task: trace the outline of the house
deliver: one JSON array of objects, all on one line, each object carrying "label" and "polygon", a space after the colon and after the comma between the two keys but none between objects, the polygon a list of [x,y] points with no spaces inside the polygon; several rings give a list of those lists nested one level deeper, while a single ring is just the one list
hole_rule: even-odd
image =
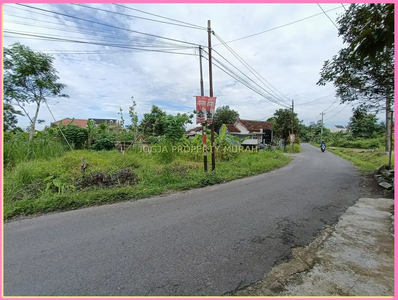
[{"label": "house", "polygon": [[257,143],[268,144],[272,142],[273,138],[273,123],[263,121],[247,120],[239,119],[233,124],[226,124],[226,130],[228,134],[237,136],[242,139],[249,137],[246,143],[252,144]]},{"label": "house", "polygon": [[343,132],[343,133],[347,132],[347,127],[340,125],[333,125],[330,129],[331,132],[334,133],[339,132]]},{"label": "house", "polygon": [[94,122],[95,125],[99,125],[103,123],[108,123],[108,125],[112,125],[119,124],[119,121],[116,119],[98,119],[90,118],[89,120],[93,122]]},{"label": "house", "polygon": [[196,137],[194,136],[201,135],[202,135],[202,127],[200,126],[198,127],[197,127],[187,130],[184,134],[188,139],[192,139]]},{"label": "house", "polygon": [[[51,126],[58,126],[61,122],[63,126],[70,124],[85,128],[87,127],[87,119],[76,119],[67,118],[51,123]],[[89,120],[93,122],[97,126],[103,123],[108,123],[109,125],[114,124],[119,124],[119,121],[116,119],[96,119],[90,118]]]},{"label": "house", "polygon": [[65,126],[69,124],[70,124],[85,128],[87,127],[87,120],[85,119],[74,119],[67,118],[51,123],[51,126],[57,126],[61,123],[64,127]]}]

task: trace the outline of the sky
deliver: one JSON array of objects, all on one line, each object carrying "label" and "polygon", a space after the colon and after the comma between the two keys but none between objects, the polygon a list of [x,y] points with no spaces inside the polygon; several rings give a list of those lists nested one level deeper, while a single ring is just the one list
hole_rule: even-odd
[{"label": "sky", "polygon": [[[29,46],[33,50],[53,55],[60,82],[68,85],[63,91],[70,98],[49,98],[46,106],[41,106],[39,118],[46,122],[36,127],[40,130],[55,120],[67,118],[85,119],[94,118],[105,118],[120,119],[120,108],[127,125],[129,121],[128,109],[134,99],[140,120],[155,104],[169,114],[192,113],[195,108],[195,96],[200,95],[200,66],[198,45],[202,45],[206,52],[208,43],[207,21],[211,19],[213,60],[223,71],[213,65],[213,91],[217,100],[216,107],[227,106],[239,112],[241,119],[265,120],[272,116],[277,109],[290,107],[292,99],[299,119],[308,125],[321,119],[321,113],[325,111],[324,124],[329,128],[333,125],[347,125],[352,114],[352,105],[340,104],[332,83],[322,86],[315,85],[320,78],[319,74],[325,60],[331,59],[344,45],[336,27],[336,18],[344,12],[343,4],[320,4],[325,14],[317,4],[265,4],[25,4],[31,7],[14,4],[4,4],[3,39],[5,48],[16,42]],[[209,95],[209,65],[205,52],[202,60],[205,95]],[[18,126],[25,128],[29,123],[28,117],[18,117]],[[36,105],[28,105],[24,108],[33,116]],[[252,89],[236,80],[236,74],[243,78]],[[195,122],[186,128],[196,127]]]}]

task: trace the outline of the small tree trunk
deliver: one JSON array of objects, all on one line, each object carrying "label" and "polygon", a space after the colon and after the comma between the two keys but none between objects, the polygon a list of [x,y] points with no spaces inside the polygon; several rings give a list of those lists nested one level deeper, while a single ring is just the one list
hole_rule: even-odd
[{"label": "small tree trunk", "polygon": [[40,99],[37,103],[37,106],[35,114],[32,121],[31,122],[31,127],[29,137],[30,142],[33,138],[35,130],[35,126],[37,119],[41,103]]}]

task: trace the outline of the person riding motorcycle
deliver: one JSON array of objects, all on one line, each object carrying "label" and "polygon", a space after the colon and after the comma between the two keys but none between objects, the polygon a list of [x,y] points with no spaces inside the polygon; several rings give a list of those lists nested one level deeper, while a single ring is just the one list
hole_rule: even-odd
[{"label": "person riding motorcycle", "polygon": [[322,148],[326,149],[326,145],[325,141],[322,141],[321,144],[321,150]]}]

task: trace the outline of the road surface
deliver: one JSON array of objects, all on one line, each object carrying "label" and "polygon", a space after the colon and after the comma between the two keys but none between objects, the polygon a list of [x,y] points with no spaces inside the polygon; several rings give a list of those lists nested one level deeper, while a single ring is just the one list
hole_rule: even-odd
[{"label": "road surface", "polygon": [[301,153],[293,155],[295,159],[289,165],[271,172],[210,187],[132,202],[126,202],[59,213],[7,223],[4,227],[4,296],[211,296],[228,295],[240,288],[257,281],[275,265],[289,258],[292,247],[303,246],[309,243],[325,225],[335,223],[340,215],[360,197],[360,175],[350,163],[329,152],[322,153],[320,149],[303,143]]}]

